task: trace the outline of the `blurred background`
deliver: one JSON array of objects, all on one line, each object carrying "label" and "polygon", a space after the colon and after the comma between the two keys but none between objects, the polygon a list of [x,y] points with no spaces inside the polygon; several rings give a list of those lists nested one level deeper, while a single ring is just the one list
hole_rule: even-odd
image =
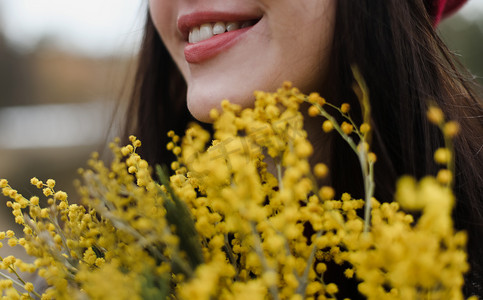
[{"label": "blurred background", "polygon": [[[109,134],[115,106],[129,94],[128,83],[134,68],[134,59],[141,38],[145,12],[145,1],[95,0],[72,1],[58,0],[1,0],[0,5],[0,178],[6,178],[26,196],[37,193],[36,189],[28,184],[30,178],[35,176],[44,181],[48,178],[55,178],[59,187],[75,197],[72,181],[76,176],[76,168],[83,166],[90,153],[104,148],[106,141],[119,134],[115,121]],[[3,204],[0,209],[6,212]]]},{"label": "blurred background", "polygon": [[[129,82],[134,70],[135,56],[141,40],[147,1],[139,0],[87,0],[77,1],[55,0],[0,0],[0,178],[7,178],[10,184],[26,197],[39,195],[39,191],[28,182],[33,175],[44,181],[53,177],[57,182],[57,188],[66,191],[72,200],[77,199],[73,181],[77,176],[77,168],[85,166],[91,152],[105,150],[106,143],[119,134],[119,128],[113,117],[115,109],[129,94]],[[13,226],[11,210],[5,206],[6,198],[0,194],[0,231],[12,229],[21,234],[21,228]],[[23,250],[5,246],[0,251],[2,257],[15,251],[15,255],[22,256]]]},{"label": "blurred background", "polygon": [[[75,199],[75,193],[72,182],[76,175],[76,169],[84,165],[90,153],[95,150],[102,150],[108,140],[119,134],[115,121],[110,131],[113,110],[129,93],[129,81],[133,72],[135,55],[139,45],[144,19],[146,0],[89,0],[77,1],[55,0],[1,0],[0,5],[0,178],[5,178],[25,196],[38,194],[38,190],[29,184],[29,179],[34,176],[42,180],[53,178],[57,180],[58,187],[66,191]],[[460,12],[441,23],[438,30],[449,46],[483,85],[483,0],[471,0]],[[3,206],[4,199],[0,199],[0,220],[11,219],[10,209]],[[0,231],[9,226],[0,223]]]}]

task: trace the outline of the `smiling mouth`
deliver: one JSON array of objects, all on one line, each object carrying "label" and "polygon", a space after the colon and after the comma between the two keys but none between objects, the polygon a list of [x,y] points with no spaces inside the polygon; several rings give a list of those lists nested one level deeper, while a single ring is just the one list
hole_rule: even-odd
[{"label": "smiling mouth", "polygon": [[193,27],[189,30],[188,41],[191,44],[200,42],[211,38],[214,36],[233,31],[240,29],[251,27],[257,23],[260,19],[254,19],[256,20],[236,21],[224,22],[222,21],[206,23]]},{"label": "smiling mouth", "polygon": [[208,60],[226,51],[238,43],[243,37],[260,23],[263,18],[263,14],[255,14],[220,12],[215,11],[211,12],[202,11],[180,16],[178,20],[178,29],[182,36],[184,43],[184,53],[186,61],[191,64],[198,64]]}]

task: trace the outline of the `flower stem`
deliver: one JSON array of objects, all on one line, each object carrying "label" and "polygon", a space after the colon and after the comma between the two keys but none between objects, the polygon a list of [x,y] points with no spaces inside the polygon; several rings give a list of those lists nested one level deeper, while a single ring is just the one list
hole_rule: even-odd
[{"label": "flower stem", "polygon": [[[256,226],[254,222],[250,222],[253,237],[255,241],[254,249],[258,256],[259,256],[262,266],[264,270],[264,273],[274,272],[274,270],[273,270],[269,267],[262,249],[261,242],[260,238],[256,230]],[[268,288],[273,300],[277,300],[280,299],[278,293],[277,287],[273,284],[271,284]]]}]

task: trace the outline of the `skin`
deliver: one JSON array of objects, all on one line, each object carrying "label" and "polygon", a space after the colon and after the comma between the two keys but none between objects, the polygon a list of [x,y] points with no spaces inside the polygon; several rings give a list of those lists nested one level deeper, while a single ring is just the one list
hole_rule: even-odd
[{"label": "skin", "polygon": [[[168,50],[184,76],[188,87],[187,104],[190,111],[199,121],[210,122],[209,111],[217,107],[223,98],[246,107],[253,105],[253,90],[275,91],[287,79],[304,92],[318,91],[328,74],[328,59],[330,55],[335,19],[335,0],[164,0],[149,0],[150,10],[154,24]],[[198,63],[187,63],[183,50],[188,40],[179,32],[177,23],[180,16],[200,11],[215,11],[243,13],[262,17],[258,24],[245,33],[233,46],[211,58]]]}]

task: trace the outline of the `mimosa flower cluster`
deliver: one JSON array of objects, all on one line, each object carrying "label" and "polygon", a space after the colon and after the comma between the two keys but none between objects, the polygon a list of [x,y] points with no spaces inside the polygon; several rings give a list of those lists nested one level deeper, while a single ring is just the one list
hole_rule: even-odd
[{"label": "mimosa flower cluster", "polygon": [[[135,152],[142,144],[133,135],[128,146],[120,146],[118,140],[110,145],[115,158],[108,167],[94,153],[87,170],[79,170],[83,180],[77,183],[83,205],[69,203],[67,195],[56,188],[55,180],[42,181],[34,177],[30,183],[40,189],[46,200],[34,196],[26,199],[2,179],[0,185],[16,222],[24,226],[22,238],[12,231],[0,232],[0,238],[7,240],[9,246],[21,245],[36,260],[28,264],[12,256],[1,257],[0,268],[4,270],[0,288],[7,299],[339,299],[339,287],[325,275],[333,264],[340,265],[345,278],[358,280],[358,291],[369,299],[462,299],[463,274],[469,269],[466,260],[466,234],[453,229],[451,213],[455,200],[451,191],[452,149],[438,149],[434,159],[446,167],[435,177],[429,176],[418,182],[408,176],[398,181],[395,199],[374,199],[373,167],[377,159],[368,142],[371,130],[367,93],[363,83],[359,78],[359,92],[364,114],[364,124],[357,125],[352,121],[348,103],[336,108],[317,94],[304,95],[287,83],[275,93],[256,92],[254,108],[243,109],[226,101],[222,101],[222,112],[212,110],[214,137],[197,125],[190,126],[182,139],[173,132],[168,133],[172,140],[167,146],[178,158],[170,166],[172,177],[160,166],[153,168]],[[309,103],[308,116],[322,116],[321,133],[336,130],[350,145],[359,159],[364,178],[365,198],[357,200],[345,192],[338,199],[333,188],[317,184],[331,171],[322,163],[311,166],[308,161],[313,151],[303,127],[302,103]],[[437,107],[431,107],[428,117],[442,128],[449,140],[457,131],[457,124],[445,121]],[[19,272],[35,272],[46,281],[43,289],[23,280]],[[345,120],[340,124],[329,114],[329,110],[340,113]],[[418,214],[417,221],[409,212]]]}]

